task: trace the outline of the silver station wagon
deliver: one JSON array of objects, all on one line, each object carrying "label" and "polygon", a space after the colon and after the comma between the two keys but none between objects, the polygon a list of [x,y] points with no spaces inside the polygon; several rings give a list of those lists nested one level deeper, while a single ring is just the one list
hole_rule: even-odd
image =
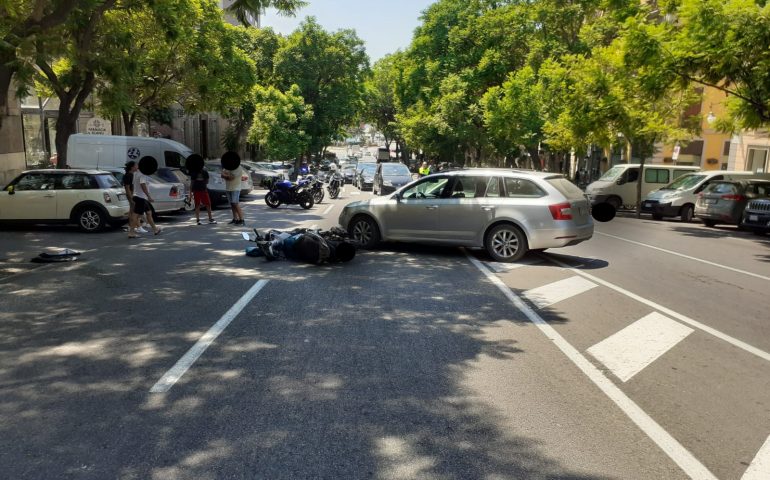
[{"label": "silver station wagon", "polygon": [[342,211],[339,221],[364,248],[371,248],[381,241],[395,241],[484,248],[495,261],[509,262],[518,260],[529,250],[539,250],[574,245],[592,238],[594,226],[590,213],[590,204],[583,192],[561,175],[534,171],[491,169],[470,169],[427,176],[409,184],[388,196],[349,204]]}]

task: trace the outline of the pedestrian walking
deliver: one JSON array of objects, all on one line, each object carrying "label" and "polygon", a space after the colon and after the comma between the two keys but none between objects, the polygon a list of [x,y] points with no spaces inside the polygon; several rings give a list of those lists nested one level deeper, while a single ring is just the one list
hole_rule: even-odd
[{"label": "pedestrian walking", "polygon": [[122,181],[123,186],[129,201],[129,214],[128,231],[136,233],[148,233],[148,231],[141,226],[141,220],[134,212],[134,192],[133,188],[134,174],[138,168],[136,161],[130,161],[125,164],[124,170],[125,170]]},{"label": "pedestrian walking", "polygon": [[[209,172],[204,168],[202,168],[195,172],[191,172],[191,189],[195,206],[195,216],[197,225],[202,225],[200,218],[200,211],[202,204],[206,208],[209,220],[208,224],[216,224],[217,222],[213,217],[210,196],[208,192]],[[201,157],[201,164],[203,160]]]},{"label": "pedestrian walking", "polygon": [[161,234],[162,229],[156,226],[152,217],[152,213],[151,204],[153,200],[149,192],[147,176],[137,169],[133,172],[133,182],[132,186],[133,198],[133,210],[135,217],[134,228],[129,228],[128,238],[138,238],[136,228],[138,225],[140,216],[144,215],[148,224],[152,227],[154,235]]},{"label": "pedestrian walking", "polygon": [[243,171],[240,165],[240,159],[236,152],[226,152],[222,157],[222,161],[223,165],[232,162],[237,165],[233,170],[223,168],[221,176],[225,180],[226,186],[226,193],[231,209],[233,216],[233,220],[227,223],[237,225],[244,225],[245,223],[242,210],[240,206],[240,201],[241,179]]}]

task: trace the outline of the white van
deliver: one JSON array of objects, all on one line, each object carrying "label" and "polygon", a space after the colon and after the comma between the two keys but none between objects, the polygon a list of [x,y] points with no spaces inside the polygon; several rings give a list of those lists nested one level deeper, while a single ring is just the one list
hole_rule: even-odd
[{"label": "white van", "polygon": [[72,134],[68,140],[67,157],[67,162],[71,168],[85,168],[98,169],[121,168],[130,160],[138,161],[145,156],[152,156],[157,160],[160,167],[182,168],[186,159],[193,151],[181,143],[172,140],[159,138],[78,134]]},{"label": "white van", "polygon": [[[622,206],[631,207],[636,206],[637,184],[640,168],[640,164],[623,164],[612,167],[597,180],[587,186],[586,191],[590,198],[593,205],[608,203],[617,209]],[[653,164],[646,164],[644,170],[642,189],[642,198],[644,198],[652,191],[668,184],[685,174],[698,171],[700,167],[688,166],[673,166]]]},{"label": "white van", "polygon": [[665,217],[680,217],[682,222],[689,222],[693,220],[694,207],[699,194],[711,183],[720,181],[744,180],[757,178],[770,179],[770,174],[766,174],[743,171],[727,171],[715,170],[684,174],[670,184],[652,192],[645,197],[642,203],[642,212],[650,213],[654,219],[659,220]]}]

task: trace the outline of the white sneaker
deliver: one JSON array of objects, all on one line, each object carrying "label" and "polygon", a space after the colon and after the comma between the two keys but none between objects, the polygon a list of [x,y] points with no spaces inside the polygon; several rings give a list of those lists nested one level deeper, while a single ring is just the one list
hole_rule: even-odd
[{"label": "white sneaker", "polygon": [[149,231],[143,227],[139,226],[135,231],[138,233],[143,233],[141,234],[148,233],[149,233]]}]

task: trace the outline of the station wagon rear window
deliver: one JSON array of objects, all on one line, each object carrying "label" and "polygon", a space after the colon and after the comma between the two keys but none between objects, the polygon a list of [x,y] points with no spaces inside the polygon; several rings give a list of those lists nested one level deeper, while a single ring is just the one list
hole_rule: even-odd
[{"label": "station wagon rear window", "polygon": [[546,181],[555,188],[563,195],[568,199],[580,199],[585,198],[584,192],[571,182],[567,179],[563,177],[555,177],[551,178],[547,178]]},{"label": "station wagon rear window", "polygon": [[114,176],[110,174],[99,174],[94,176],[95,179],[100,188],[122,188],[122,186]]}]

